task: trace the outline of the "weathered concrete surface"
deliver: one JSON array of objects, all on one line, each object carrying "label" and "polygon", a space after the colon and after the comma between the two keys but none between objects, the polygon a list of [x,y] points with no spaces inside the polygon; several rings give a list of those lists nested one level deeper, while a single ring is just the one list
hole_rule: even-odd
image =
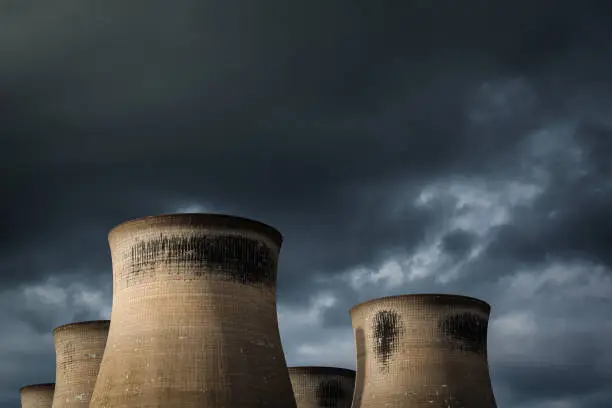
[{"label": "weathered concrete surface", "polygon": [[456,295],[403,295],[372,300],[353,307],[350,312],[356,341],[357,371],[353,408],[426,408],[496,408],[489,375],[487,356],[487,330],[490,306],[481,300]]},{"label": "weathered concrete surface", "polygon": [[52,407],[55,383],[48,383],[46,384],[36,384],[23,387],[20,390],[21,408],[50,408]]},{"label": "weathered concrete surface", "polygon": [[289,373],[297,405],[297,408],[350,408],[353,395],[355,380],[355,371],[347,369],[332,367],[319,367],[310,366],[306,367],[289,367]]},{"label": "weathered concrete surface", "polygon": [[109,233],[114,282],[113,305],[108,343],[90,406],[94,408],[194,407],[221,408],[296,408],[278,329],[276,302],[276,284],[277,262],[282,240],[280,232],[259,222],[236,217],[205,214],[176,214],[138,219],[119,225]]},{"label": "weathered concrete surface", "polygon": [[56,383],[53,404],[53,408],[78,408],[88,407],[93,390],[104,351],[109,329],[109,320],[98,320],[73,323],[57,327],[53,332],[56,357]]}]

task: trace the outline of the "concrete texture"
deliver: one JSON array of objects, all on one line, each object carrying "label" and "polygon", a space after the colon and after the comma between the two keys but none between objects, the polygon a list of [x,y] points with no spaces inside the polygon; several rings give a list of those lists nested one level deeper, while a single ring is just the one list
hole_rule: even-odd
[{"label": "concrete texture", "polygon": [[490,306],[481,300],[456,295],[403,295],[372,300],[353,307],[350,311],[356,342],[357,372],[353,408],[426,408],[496,408],[489,375],[487,356],[487,331]]},{"label": "concrete texture", "polygon": [[347,369],[332,367],[289,367],[289,373],[297,405],[297,408],[350,408],[353,395],[355,380],[355,371]]},{"label": "concrete texture", "polygon": [[109,320],[104,320],[73,323],[57,327],[53,332],[56,357],[56,382],[53,403],[53,408],[78,408],[88,407],[104,351],[109,329]]},{"label": "concrete texture", "polygon": [[109,232],[114,282],[113,304],[108,342],[90,408],[198,407],[217,408],[296,408],[278,329],[276,302],[276,284],[277,262],[282,240],[280,233],[273,228],[255,221],[237,217],[206,214],[175,214],[137,219],[120,225]]},{"label": "concrete texture", "polygon": [[21,408],[50,408],[52,407],[55,383],[48,383],[46,384],[38,384],[26,386],[20,389]]}]

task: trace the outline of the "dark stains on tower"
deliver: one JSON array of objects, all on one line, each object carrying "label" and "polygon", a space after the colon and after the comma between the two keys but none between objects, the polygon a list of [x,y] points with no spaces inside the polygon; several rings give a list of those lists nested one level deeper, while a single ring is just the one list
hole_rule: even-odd
[{"label": "dark stains on tower", "polygon": [[[131,263],[131,272],[128,278],[128,286],[152,273],[157,266],[176,266],[180,268],[171,268],[171,272],[184,278],[189,273],[201,275],[203,271],[224,279],[247,285],[254,284],[270,284],[275,281],[276,257],[272,249],[264,241],[237,235],[211,235],[207,234],[182,236],[162,234],[146,241],[141,241],[132,246],[131,252],[127,254]],[[190,267],[188,273],[182,267]]]},{"label": "dark stains on tower", "polygon": [[488,320],[479,315],[472,313],[456,313],[448,316],[440,321],[439,326],[440,333],[450,339],[453,347],[464,351],[473,352],[478,354],[482,354],[486,353],[486,347]]},{"label": "dark stains on tower", "polygon": [[387,368],[390,357],[397,349],[400,331],[400,323],[398,314],[392,311],[380,311],[374,316],[373,325],[373,334],[374,348],[377,360],[381,363],[383,369]]},{"label": "dark stains on tower", "polygon": [[330,408],[336,408],[339,406],[339,402],[345,398],[345,394],[342,388],[340,383],[336,380],[325,380],[320,382],[318,386],[316,391],[316,395],[318,402],[319,407]]},{"label": "dark stains on tower", "polygon": [[366,371],[366,348],[365,332],[362,327],[357,327],[355,330],[355,342],[357,354],[357,373],[360,374],[356,376],[354,390],[353,399],[351,407],[354,408],[360,408],[361,404],[361,399],[364,389],[364,380],[368,374]]}]

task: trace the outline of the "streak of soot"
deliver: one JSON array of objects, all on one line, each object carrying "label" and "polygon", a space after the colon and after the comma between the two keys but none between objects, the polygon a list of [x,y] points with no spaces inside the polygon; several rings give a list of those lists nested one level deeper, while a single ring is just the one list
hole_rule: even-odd
[{"label": "streak of soot", "polygon": [[391,355],[396,351],[399,342],[400,326],[400,320],[397,313],[390,311],[380,311],[375,315],[373,323],[373,332],[374,348],[377,358],[383,367],[387,367]]},{"label": "streak of soot", "polygon": [[357,353],[357,374],[355,379],[353,399],[352,404],[352,408],[360,408],[364,387],[364,380],[368,374],[366,371],[366,344],[365,333],[362,327],[357,327],[355,330],[355,341]]},{"label": "streak of soot", "polygon": [[273,284],[276,279],[277,256],[263,241],[240,236],[226,235],[198,235],[178,236],[161,234],[157,237],[136,243],[128,254],[131,262],[131,270],[128,279],[128,286],[143,278],[152,269],[159,266],[189,266],[189,270],[174,269],[170,272],[179,275],[197,275],[210,274],[228,280],[243,284]]},{"label": "streak of soot", "polygon": [[345,393],[342,388],[338,380],[324,380],[319,383],[316,392],[316,396],[318,403],[319,407],[328,408],[337,408],[345,397]]},{"label": "streak of soot", "polygon": [[488,320],[479,315],[471,313],[462,313],[448,316],[439,323],[439,329],[441,334],[453,340],[452,345],[456,348],[466,351],[481,354],[486,353],[486,342],[487,336]]}]

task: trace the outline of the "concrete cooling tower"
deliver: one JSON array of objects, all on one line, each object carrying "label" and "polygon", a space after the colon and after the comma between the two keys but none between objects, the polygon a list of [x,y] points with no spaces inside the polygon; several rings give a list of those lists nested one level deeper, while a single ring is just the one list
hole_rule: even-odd
[{"label": "concrete cooling tower", "polygon": [[113,271],[114,293],[108,342],[90,407],[95,408],[196,407],[223,408],[296,408],[278,329],[276,302],[276,284],[277,264],[282,238],[277,230],[256,221],[236,217],[210,214],[175,214],[150,217],[129,221],[114,228],[109,234]]},{"label": "concrete cooling tower", "polygon": [[355,380],[355,371],[341,368],[331,367],[290,367],[289,372],[294,394],[298,408],[350,408],[353,396]]},{"label": "concrete cooling tower", "polygon": [[49,383],[47,384],[38,384],[26,386],[20,389],[21,408],[50,408],[52,407],[55,383]]},{"label": "concrete cooling tower", "polygon": [[104,320],[72,323],[58,327],[53,331],[56,359],[56,383],[53,404],[53,408],[81,408],[88,407],[97,377],[100,365],[104,351],[109,329],[109,320]]},{"label": "concrete cooling tower", "polygon": [[497,408],[490,381],[487,358],[487,331],[490,306],[482,300],[462,296],[425,294],[388,297],[372,300],[353,307],[350,311],[356,342],[357,372],[353,408],[373,408],[392,407],[401,408]]}]

